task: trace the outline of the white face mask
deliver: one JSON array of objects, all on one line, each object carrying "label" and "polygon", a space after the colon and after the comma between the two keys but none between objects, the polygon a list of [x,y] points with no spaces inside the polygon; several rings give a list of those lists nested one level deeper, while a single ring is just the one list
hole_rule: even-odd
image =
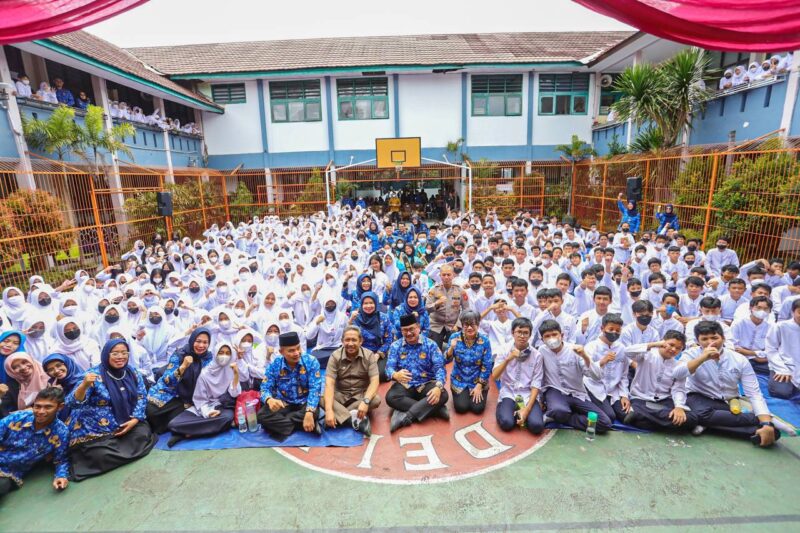
[{"label": "white face mask", "polygon": [[74,315],[77,310],[77,306],[73,305],[71,305],[63,307],[62,311],[64,315],[69,316],[74,316]]},{"label": "white face mask", "polygon": [[753,317],[760,320],[764,320],[769,316],[769,312],[765,310],[753,310],[752,313]]},{"label": "white face mask", "polygon": [[279,337],[277,334],[268,334],[266,337],[266,343],[270,346],[277,346]]},{"label": "white face mask", "polygon": [[636,254],[636,258],[640,260],[644,258],[646,254],[643,252],[637,252]]},{"label": "white face mask", "polygon": [[235,308],[234,311],[237,317],[241,317],[244,315],[245,311],[244,309],[240,308]]},{"label": "white face mask", "polygon": [[244,350],[247,350],[251,348],[253,343],[249,342],[241,342],[240,344],[240,348]]},{"label": "white face mask", "polygon": [[664,245],[663,243],[659,242],[658,241],[655,245],[655,248],[659,250],[663,249]]},{"label": "white face mask", "polygon": [[216,357],[216,361],[219,366],[223,366],[223,367],[228,365],[230,361],[232,356],[230,355],[217,355]]},{"label": "white face mask", "polygon": [[327,284],[331,287],[334,287],[336,283],[336,280],[332,278],[327,280],[326,279]]},{"label": "white face mask", "polygon": [[284,320],[279,320],[279,324],[282,329],[288,329],[291,325],[291,324],[290,320],[286,319],[282,319]]},{"label": "white face mask", "polygon": [[702,316],[702,320],[710,321],[715,322],[719,321],[722,317],[719,315],[715,314],[713,315],[704,315]]},{"label": "white face mask", "polygon": [[307,290],[302,292],[303,294],[306,298],[310,298],[312,294],[310,290]]},{"label": "white face mask", "polygon": [[663,288],[663,283],[653,283],[655,284],[651,284],[651,288],[654,292],[658,293],[659,291],[660,293]]},{"label": "white face mask", "polygon": [[560,339],[555,338],[551,338],[544,342],[551,350],[556,350],[560,348],[562,343]]},{"label": "white face mask", "polygon": [[19,295],[15,295],[7,298],[8,301],[11,306],[16,307],[21,305],[25,302],[23,296]]},{"label": "white face mask", "polygon": [[83,291],[86,293],[91,293],[94,289],[95,288],[91,285],[85,284],[83,287]]},{"label": "white face mask", "polygon": [[219,322],[219,326],[223,329],[227,329],[230,327],[231,323],[229,320],[223,320]]}]

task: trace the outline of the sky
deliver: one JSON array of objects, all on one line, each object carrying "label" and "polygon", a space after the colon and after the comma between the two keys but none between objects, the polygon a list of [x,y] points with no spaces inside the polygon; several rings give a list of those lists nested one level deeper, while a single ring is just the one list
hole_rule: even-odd
[{"label": "sky", "polygon": [[350,36],[543,31],[604,31],[633,29],[615,20],[599,15],[568,0],[402,0],[398,2],[355,0],[305,0],[301,2],[262,0],[152,0],[140,6],[85,30],[122,47],[154,46],[201,43]]}]

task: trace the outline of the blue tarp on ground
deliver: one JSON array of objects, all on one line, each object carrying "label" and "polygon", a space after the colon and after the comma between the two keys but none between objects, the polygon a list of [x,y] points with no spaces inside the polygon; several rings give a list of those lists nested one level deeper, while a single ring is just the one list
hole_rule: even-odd
[{"label": "blue tarp on ground", "polygon": [[297,430],[284,441],[278,441],[272,438],[264,431],[260,429],[256,432],[240,433],[236,428],[214,436],[188,439],[179,442],[172,449],[166,445],[172,433],[161,435],[155,447],[162,450],[179,451],[210,450],[219,449],[272,447],[324,447],[328,446],[349,447],[361,445],[364,439],[363,435],[348,427],[344,427],[325,431],[320,435]]}]

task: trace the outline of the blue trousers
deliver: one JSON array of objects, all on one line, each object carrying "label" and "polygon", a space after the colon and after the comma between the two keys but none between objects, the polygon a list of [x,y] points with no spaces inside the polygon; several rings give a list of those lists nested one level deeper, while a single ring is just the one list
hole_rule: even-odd
[{"label": "blue trousers", "polygon": [[604,433],[610,430],[612,425],[612,421],[606,413],[589,400],[581,400],[572,396],[564,394],[556,389],[549,389],[545,391],[546,415],[558,423],[568,425],[580,430],[585,430],[587,426],[587,414],[590,412],[596,412],[598,416],[596,427],[596,434]]},{"label": "blue trousers", "polygon": [[[515,414],[518,409],[515,401],[510,398],[504,398],[499,403],[496,410],[496,417],[498,424],[503,431],[510,431],[517,426],[517,420]],[[526,418],[526,429],[533,434],[538,434],[542,433],[544,429],[543,414],[542,409],[538,401],[537,401]]]}]

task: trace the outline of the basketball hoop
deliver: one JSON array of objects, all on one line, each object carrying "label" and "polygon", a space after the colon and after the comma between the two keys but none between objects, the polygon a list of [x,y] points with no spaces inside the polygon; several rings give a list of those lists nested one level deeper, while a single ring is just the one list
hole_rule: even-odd
[{"label": "basketball hoop", "polygon": [[396,164],[395,166],[395,170],[397,174],[401,173],[403,168],[402,164]]}]

